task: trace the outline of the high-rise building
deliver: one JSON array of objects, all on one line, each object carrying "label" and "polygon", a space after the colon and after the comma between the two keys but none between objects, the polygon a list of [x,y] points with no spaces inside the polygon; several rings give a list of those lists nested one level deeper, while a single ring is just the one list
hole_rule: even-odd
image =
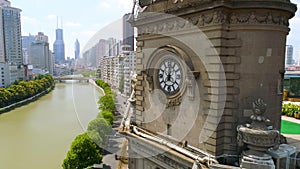
[{"label": "high-rise building", "polygon": [[134,30],[133,26],[129,23],[129,18],[130,20],[131,15],[130,13],[123,15],[123,45],[129,45],[131,46],[130,51],[133,51],[134,49]]},{"label": "high-rise building", "polygon": [[[5,51],[4,44],[5,46],[4,40],[4,36],[3,25],[2,27],[3,23],[3,12],[2,8],[4,7],[0,6],[0,29],[1,27],[0,36],[0,63],[5,63]],[[4,3],[2,2],[4,1],[0,0],[0,4]]]},{"label": "high-rise building", "polygon": [[9,71],[8,73],[4,73],[6,80],[9,84],[14,82],[15,80],[24,79],[23,55],[22,51],[21,28],[21,17],[20,15],[21,9],[16,8],[11,6],[10,2],[6,0],[0,0],[0,63],[7,64],[9,68],[3,70]]},{"label": "high-rise building", "polygon": [[75,50],[75,59],[77,60],[79,58],[80,54],[80,44],[78,40],[77,38],[74,46]]},{"label": "high-rise building", "polygon": [[104,39],[100,39],[98,43],[97,60],[97,67],[100,67],[101,71],[105,71],[103,70],[104,68],[102,64],[103,64],[103,60],[104,56],[108,56],[109,55],[108,48],[109,48],[108,41]]},{"label": "high-rise building", "polygon": [[56,39],[53,45],[54,55],[55,59],[55,63],[64,63],[65,61],[65,49],[63,37],[63,29],[57,28],[56,31]]},{"label": "high-rise building", "polygon": [[6,62],[10,64],[19,66],[23,64],[22,52],[21,45],[21,25],[20,14],[21,10],[10,6],[10,2],[5,0],[1,0],[0,3],[4,5],[0,7],[1,19],[0,19],[2,24],[1,25],[2,29],[0,37],[2,46],[1,44],[2,51],[4,48],[4,55],[2,54],[1,62]]},{"label": "high-rise building", "polygon": [[22,36],[22,48],[25,49],[23,48],[29,49],[31,42],[32,44],[35,40],[35,36],[30,34],[28,35],[30,36]]},{"label": "high-rise building", "polygon": [[293,46],[291,45],[286,45],[286,65],[285,63],[286,67],[291,66],[294,64],[293,53]]},{"label": "high-rise building", "polygon": [[49,49],[48,36],[44,35],[44,33],[40,32],[35,36],[35,40],[34,43],[31,43],[29,53],[29,57],[28,62],[33,66],[34,70],[37,70],[37,72],[45,73],[49,73],[52,74],[53,72],[53,64],[51,52]]},{"label": "high-rise building", "polygon": [[29,56],[29,52],[30,46],[33,42],[34,44],[35,38],[36,37],[30,34],[28,35],[30,36],[22,36],[22,43],[23,57],[23,61],[24,65],[26,65],[30,62],[28,62]]},{"label": "high-rise building", "polygon": [[7,0],[0,0],[0,6],[6,7],[10,7],[11,5],[11,3]]},{"label": "high-rise building", "polygon": [[117,54],[117,48],[118,44],[116,39],[111,37],[109,39],[108,37],[107,43],[108,41],[109,48],[108,52],[108,56],[116,56]]}]

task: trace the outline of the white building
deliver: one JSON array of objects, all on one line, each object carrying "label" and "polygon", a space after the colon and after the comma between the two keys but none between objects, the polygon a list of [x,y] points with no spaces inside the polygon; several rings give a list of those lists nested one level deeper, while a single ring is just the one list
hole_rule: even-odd
[{"label": "white building", "polygon": [[129,96],[131,92],[131,78],[135,73],[136,75],[136,56],[134,51],[123,51],[123,53],[121,54],[125,55],[124,62],[124,94],[127,96]]},{"label": "white building", "polygon": [[113,64],[111,65],[113,65],[112,76],[112,82],[111,80],[112,84],[111,85],[113,89],[118,89],[119,87],[119,56],[114,56],[112,59]]},{"label": "white building", "polygon": [[23,58],[21,34],[21,15],[20,17],[21,10],[17,8],[11,7],[11,3],[6,0],[0,0],[0,57],[1,69],[3,68],[3,71],[1,70],[1,86],[8,86],[16,80],[25,79],[25,73],[23,65]]},{"label": "white building", "polygon": [[125,46],[122,46],[122,53],[116,56],[104,56],[101,63],[101,78],[111,86],[114,90],[119,91],[120,91],[127,96],[129,96],[131,92],[130,80],[132,75],[136,74],[136,56],[134,51],[129,51],[126,49],[130,46],[127,45],[123,45]]}]

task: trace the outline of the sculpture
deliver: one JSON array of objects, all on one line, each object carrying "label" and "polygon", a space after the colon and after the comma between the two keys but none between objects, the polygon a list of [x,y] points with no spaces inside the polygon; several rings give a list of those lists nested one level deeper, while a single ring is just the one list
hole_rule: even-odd
[{"label": "sculpture", "polygon": [[240,125],[237,127],[238,135],[237,139],[240,146],[246,145],[247,149],[243,151],[241,163],[242,167],[246,167],[247,168],[253,165],[263,165],[267,168],[274,169],[274,163],[271,156],[266,153],[269,148],[275,148],[279,146],[280,139],[280,135],[278,130],[273,130],[271,126],[267,126],[266,122],[267,123],[271,121],[264,116],[267,106],[261,98],[252,103],[252,107],[253,115],[249,118],[252,120],[252,124]]}]

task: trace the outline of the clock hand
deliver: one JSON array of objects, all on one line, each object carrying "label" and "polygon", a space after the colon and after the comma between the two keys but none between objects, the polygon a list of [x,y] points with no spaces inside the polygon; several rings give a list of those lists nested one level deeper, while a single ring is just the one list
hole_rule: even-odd
[{"label": "clock hand", "polygon": [[174,78],[170,76],[169,82],[170,81],[174,83]]},{"label": "clock hand", "polygon": [[171,75],[169,73],[167,77],[168,81],[172,80],[171,79]]}]

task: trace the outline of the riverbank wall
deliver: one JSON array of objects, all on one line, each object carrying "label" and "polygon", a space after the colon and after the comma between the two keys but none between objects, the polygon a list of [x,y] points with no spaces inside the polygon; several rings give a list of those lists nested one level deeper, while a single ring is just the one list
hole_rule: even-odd
[{"label": "riverbank wall", "polygon": [[93,85],[102,92],[103,95],[105,95],[105,93],[104,89],[103,89],[99,86],[97,85],[93,79],[89,79],[89,83]]},{"label": "riverbank wall", "polygon": [[55,85],[53,85],[53,86],[40,93],[36,94],[36,95],[26,99],[10,105],[2,108],[0,108],[0,114],[6,113],[14,109],[25,105],[37,100],[38,99],[43,96],[51,92],[55,87]]}]

